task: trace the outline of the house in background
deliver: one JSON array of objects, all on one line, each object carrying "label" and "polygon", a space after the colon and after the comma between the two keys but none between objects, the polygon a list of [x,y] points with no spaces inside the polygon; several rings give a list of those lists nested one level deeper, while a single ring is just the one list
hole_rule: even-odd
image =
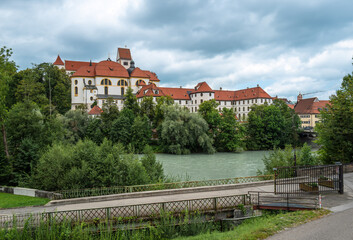
[{"label": "house in background", "polygon": [[300,118],[302,123],[301,127],[309,130],[313,129],[320,120],[319,115],[321,110],[327,108],[327,105],[330,104],[328,100],[320,100],[316,97],[312,98],[303,99],[302,94],[299,94],[297,98],[297,102],[295,106],[294,107],[295,112]]}]

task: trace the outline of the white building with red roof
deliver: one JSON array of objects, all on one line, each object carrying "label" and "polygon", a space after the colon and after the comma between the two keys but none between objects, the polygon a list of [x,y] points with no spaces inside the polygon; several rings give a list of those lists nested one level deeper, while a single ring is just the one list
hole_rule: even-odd
[{"label": "white building with red roof", "polygon": [[131,87],[140,103],[144,96],[152,96],[155,102],[159,96],[169,96],[173,98],[175,103],[188,108],[192,112],[197,112],[200,104],[208,100],[215,99],[219,104],[219,112],[223,108],[230,108],[234,109],[239,119],[246,118],[251,106],[254,104],[272,103],[272,97],[268,94],[259,86],[236,91],[232,90],[214,90],[205,82],[198,83],[194,88],[177,88],[159,87],[160,81],[155,73],[135,67],[130,50],[126,48],[118,48],[116,61],[108,60],[97,63],[91,62],[73,61],[65,60],[65,62],[58,56],[54,64],[60,68],[64,69],[71,75],[72,109],[82,104],[86,105],[89,110],[91,105],[96,101],[98,106],[101,108],[108,98],[112,98],[120,110],[123,108],[124,96],[127,88]]}]

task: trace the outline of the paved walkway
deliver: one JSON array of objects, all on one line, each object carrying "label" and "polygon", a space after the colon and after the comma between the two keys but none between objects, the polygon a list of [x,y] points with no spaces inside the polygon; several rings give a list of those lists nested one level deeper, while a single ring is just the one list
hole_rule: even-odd
[{"label": "paved walkway", "polygon": [[323,206],[329,208],[333,213],[323,218],[281,232],[267,239],[270,240],[298,240],[296,239],[305,240],[331,240],[335,239],[340,240],[353,240],[353,173],[344,174],[344,195],[336,194],[323,195]]},{"label": "paved walkway", "polygon": [[250,191],[268,191],[273,192],[274,184],[269,184],[261,186],[246,188],[236,189],[216,191],[203,192],[189,193],[170,195],[138,198],[130,198],[117,200],[86,203],[70,204],[67,205],[53,206],[27,207],[21,208],[6,209],[0,210],[0,215],[8,215],[29,213],[46,212],[61,211],[74,210],[96,208],[101,208],[121,206],[143,204],[165,202],[182,200],[186,200],[217,197],[237,195],[246,194]]}]

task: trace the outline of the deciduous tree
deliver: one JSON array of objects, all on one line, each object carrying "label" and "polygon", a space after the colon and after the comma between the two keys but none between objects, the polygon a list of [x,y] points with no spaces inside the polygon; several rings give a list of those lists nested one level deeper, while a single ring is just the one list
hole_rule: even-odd
[{"label": "deciduous tree", "polygon": [[318,143],[322,146],[319,151],[323,161],[327,163],[342,162],[348,163],[353,161],[353,76],[349,74],[344,77],[340,89],[336,91],[336,95],[332,95],[330,98],[330,105],[328,105],[323,109],[322,109],[320,114],[321,122],[317,124],[316,130],[318,133]]}]

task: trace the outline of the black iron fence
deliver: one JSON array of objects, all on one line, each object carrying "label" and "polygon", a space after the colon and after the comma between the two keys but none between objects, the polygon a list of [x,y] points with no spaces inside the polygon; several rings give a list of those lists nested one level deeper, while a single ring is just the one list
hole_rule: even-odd
[{"label": "black iron fence", "polygon": [[276,194],[290,193],[291,194],[315,193],[328,192],[333,192],[337,191],[343,195],[343,165],[340,163],[336,163],[338,164],[332,165],[313,166],[287,167],[281,167],[274,169],[275,176],[274,185],[274,190]]},{"label": "black iron fence", "polygon": [[250,200],[251,204],[253,205],[255,209],[288,210],[294,211],[295,210],[307,210],[316,209],[320,207],[319,202],[320,195],[311,194],[299,195],[294,195],[290,193],[280,194],[276,194],[273,192],[249,192]]}]

